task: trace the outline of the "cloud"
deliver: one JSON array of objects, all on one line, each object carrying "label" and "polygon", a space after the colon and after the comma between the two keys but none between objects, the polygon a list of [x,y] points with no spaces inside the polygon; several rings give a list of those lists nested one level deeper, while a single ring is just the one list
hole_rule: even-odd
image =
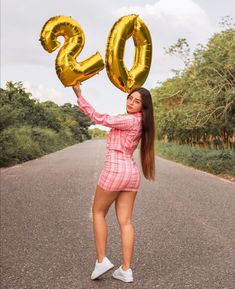
[{"label": "cloud", "polygon": [[117,9],[114,13],[119,16],[127,15],[128,14],[135,13],[140,15],[146,18],[155,19],[161,21],[167,22],[167,24],[176,28],[181,28],[183,27],[187,29],[189,28],[195,29],[195,25],[198,27],[209,26],[209,19],[207,15],[203,9],[197,4],[191,0],[159,0],[152,5],[148,4],[141,6],[124,6]]},{"label": "cloud", "polygon": [[32,93],[32,97],[39,100],[40,102],[47,101],[52,101],[59,105],[63,105],[65,103],[70,102],[71,104],[71,100],[61,92],[60,92],[53,88],[47,87],[45,85],[41,84],[35,85],[31,83],[28,81],[24,81],[23,84],[24,88],[29,92]]}]

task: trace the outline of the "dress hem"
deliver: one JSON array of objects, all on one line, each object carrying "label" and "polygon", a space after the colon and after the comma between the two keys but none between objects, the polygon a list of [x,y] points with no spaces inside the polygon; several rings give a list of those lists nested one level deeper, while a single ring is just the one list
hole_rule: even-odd
[{"label": "dress hem", "polygon": [[138,192],[139,189],[123,189],[119,190],[121,189],[117,190],[108,190],[102,186],[98,183],[97,185],[99,185],[99,187],[100,187],[104,190],[108,192],[116,192],[127,191],[134,192]]}]

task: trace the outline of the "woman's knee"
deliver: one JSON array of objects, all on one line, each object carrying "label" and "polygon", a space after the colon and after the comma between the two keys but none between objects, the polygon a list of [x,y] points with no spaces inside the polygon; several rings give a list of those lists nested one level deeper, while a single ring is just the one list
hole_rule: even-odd
[{"label": "woman's knee", "polygon": [[128,217],[122,216],[117,216],[117,219],[120,227],[122,227],[131,226],[132,224],[132,219]]},{"label": "woman's knee", "polygon": [[93,204],[92,207],[92,213],[94,217],[94,215],[99,216],[103,216],[105,217],[109,209],[108,207],[104,208],[97,205],[98,204]]},{"label": "woman's knee", "polygon": [[101,208],[95,204],[93,204],[92,207],[92,211],[93,215],[96,214],[103,214],[104,213],[104,209],[102,208]]}]

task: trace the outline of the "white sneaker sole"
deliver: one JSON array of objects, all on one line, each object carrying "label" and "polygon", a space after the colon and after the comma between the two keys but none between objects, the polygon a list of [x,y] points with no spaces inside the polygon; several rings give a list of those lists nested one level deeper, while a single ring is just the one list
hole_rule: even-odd
[{"label": "white sneaker sole", "polygon": [[114,268],[114,265],[111,266],[111,267],[107,269],[103,272],[98,275],[99,276],[91,277],[91,280],[94,280],[102,276],[106,273]]},{"label": "white sneaker sole", "polygon": [[120,280],[127,283],[133,282],[133,279],[129,279],[129,280],[124,278],[124,277],[117,275],[113,274],[112,277],[116,279]]}]

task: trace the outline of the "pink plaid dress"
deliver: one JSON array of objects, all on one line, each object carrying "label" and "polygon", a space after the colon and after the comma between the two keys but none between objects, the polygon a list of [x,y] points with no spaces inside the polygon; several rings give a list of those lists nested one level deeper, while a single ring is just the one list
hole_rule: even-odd
[{"label": "pink plaid dress", "polygon": [[98,181],[98,185],[106,191],[138,191],[140,184],[140,172],[133,157],[133,153],[137,146],[141,137],[142,129],[142,112],[131,114],[112,116],[105,114],[98,113],[83,96],[79,96],[77,100],[78,105],[81,111],[89,117],[94,123],[106,126],[111,128],[106,141],[106,147],[107,151],[105,159],[104,166]]}]

